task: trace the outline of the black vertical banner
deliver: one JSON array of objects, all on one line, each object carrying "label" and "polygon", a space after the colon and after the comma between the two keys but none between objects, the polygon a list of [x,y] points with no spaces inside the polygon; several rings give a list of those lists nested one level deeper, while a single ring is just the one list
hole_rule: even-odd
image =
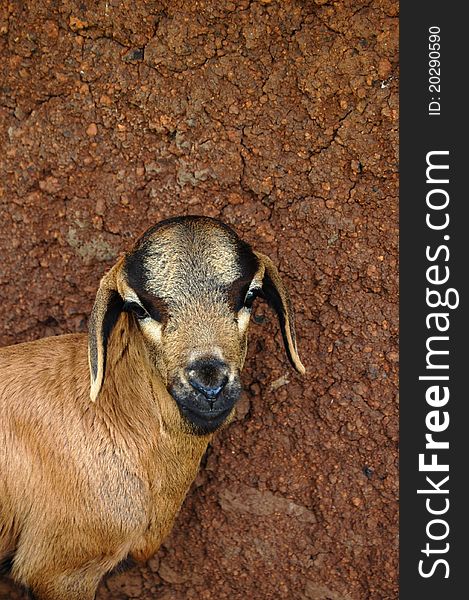
[{"label": "black vertical banner", "polygon": [[469,333],[468,292],[469,234],[467,216],[468,192],[464,184],[469,174],[466,158],[469,154],[467,120],[468,34],[463,2],[401,2],[400,179],[401,359],[400,432],[401,497],[400,519],[400,600],[466,598],[467,559],[469,508],[469,430],[467,380],[469,376],[469,353],[465,342]]}]

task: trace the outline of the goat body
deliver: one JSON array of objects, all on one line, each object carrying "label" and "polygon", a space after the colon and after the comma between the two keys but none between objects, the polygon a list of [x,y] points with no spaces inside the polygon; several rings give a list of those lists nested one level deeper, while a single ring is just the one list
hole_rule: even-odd
[{"label": "goat body", "polygon": [[108,353],[108,375],[97,403],[89,402],[89,380],[82,375],[88,371],[87,335],[65,335],[0,349],[0,412],[3,418],[0,433],[0,555],[14,555],[12,575],[31,588],[39,600],[86,600],[93,597],[100,578],[129,554],[140,560],[146,560],[155,552],[168,532],[192,481],[211,436],[194,436],[177,426],[180,419],[176,406],[165,397],[168,393],[157,373],[141,367],[146,358],[124,312],[111,336]]},{"label": "goat body", "polygon": [[12,577],[32,590],[37,600],[93,600],[101,577],[129,555],[143,561],[153,554],[169,532],[214,432],[231,420],[241,387],[239,375],[246,357],[247,331],[252,301],[261,294],[277,311],[288,357],[299,372],[305,372],[296,349],[293,313],[288,293],[269,258],[253,251],[227,225],[204,217],[186,217],[162,222],[145,233],[131,252],[117,262],[101,282],[90,319],[89,335],[63,335],[0,349],[0,565],[10,563]]}]

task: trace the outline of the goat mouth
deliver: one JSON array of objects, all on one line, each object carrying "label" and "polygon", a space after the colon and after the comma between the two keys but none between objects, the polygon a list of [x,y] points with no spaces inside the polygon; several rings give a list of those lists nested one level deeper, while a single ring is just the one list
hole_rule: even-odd
[{"label": "goat mouth", "polygon": [[202,410],[195,407],[181,406],[181,411],[185,414],[194,416],[198,418],[203,419],[210,422],[211,421],[222,419],[228,416],[231,411],[233,407],[232,406],[218,409],[212,409]]},{"label": "goat mouth", "polygon": [[173,388],[169,390],[177,405],[179,411],[183,419],[187,424],[192,432],[198,435],[204,435],[214,432],[222,426],[232,412],[237,399],[238,399],[238,393],[231,393],[223,398],[213,402],[208,400],[197,393],[191,393],[186,390],[177,390]]},{"label": "goat mouth", "polygon": [[232,411],[233,410],[233,406],[217,409],[213,408],[213,409],[202,410],[192,406],[190,407],[184,404],[178,403],[179,409],[183,417],[189,425],[194,433],[198,435],[205,435],[213,432],[220,428]]},{"label": "goat mouth", "polygon": [[241,385],[239,379],[237,379],[226,386],[216,399],[210,399],[201,393],[189,386],[184,382],[177,378],[169,385],[168,390],[176,403],[180,414],[192,433],[199,435],[203,435],[212,433],[219,429],[230,416],[241,393]]}]

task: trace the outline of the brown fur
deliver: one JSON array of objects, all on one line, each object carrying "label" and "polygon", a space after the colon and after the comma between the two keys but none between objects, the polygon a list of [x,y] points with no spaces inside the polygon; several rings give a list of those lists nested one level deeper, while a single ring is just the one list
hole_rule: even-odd
[{"label": "brown fur", "polygon": [[[238,373],[244,363],[247,327],[242,328],[231,307],[236,300],[230,297],[229,285],[244,275],[229,234],[215,221],[194,218],[180,225],[163,226],[150,234],[102,280],[90,322],[90,335],[65,335],[0,349],[0,560],[12,556],[12,576],[30,588],[38,600],[92,600],[101,577],[129,554],[140,561],[150,557],[168,534],[213,433],[196,434],[167,388],[173,378],[185,390],[184,363],[194,353],[204,357],[216,344],[233,373]],[[120,310],[123,297],[134,292],[137,279],[129,266],[135,256],[145,263],[151,284],[139,291],[166,306],[163,326],[156,326],[153,319],[138,320],[133,314]],[[293,331],[287,323],[293,317],[280,280],[274,282],[285,307],[289,353],[298,361]],[[114,309],[116,321],[106,334],[103,324]],[[274,266],[259,260],[254,278]],[[166,263],[164,278],[156,276],[162,263]]]}]

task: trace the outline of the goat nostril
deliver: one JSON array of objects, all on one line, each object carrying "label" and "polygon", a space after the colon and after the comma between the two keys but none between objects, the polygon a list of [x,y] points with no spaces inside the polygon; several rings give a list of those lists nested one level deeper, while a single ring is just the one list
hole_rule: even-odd
[{"label": "goat nostril", "polygon": [[188,381],[192,387],[201,393],[209,400],[215,400],[219,395],[228,382],[228,377],[224,376],[222,380],[217,384],[210,385],[201,381],[196,377],[192,377],[189,372]]}]

